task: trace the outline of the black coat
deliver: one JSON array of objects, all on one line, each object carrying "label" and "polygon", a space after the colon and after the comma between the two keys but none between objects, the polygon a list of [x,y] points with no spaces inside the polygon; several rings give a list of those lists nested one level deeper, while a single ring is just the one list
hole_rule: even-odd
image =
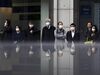
[{"label": "black coat", "polygon": [[50,29],[46,26],[45,26],[42,31],[42,42],[54,42],[55,41],[54,30],[55,32],[55,27],[53,26],[50,27]]},{"label": "black coat", "polygon": [[99,33],[95,32],[97,33],[93,33],[92,31],[91,36],[91,40],[95,41],[93,42],[98,42],[99,40]]},{"label": "black coat", "polygon": [[12,39],[11,35],[12,37],[12,29],[9,25],[9,27],[5,28],[7,27],[4,28],[3,39],[5,41],[11,41]]},{"label": "black coat", "polygon": [[77,32],[75,32],[75,34],[73,38],[72,39],[71,31],[68,31],[66,35],[66,40],[69,42],[73,42],[71,41],[75,42],[79,42],[80,40],[80,34]]},{"label": "black coat", "polygon": [[[40,36],[37,37],[37,35],[40,35],[40,31],[35,28],[30,28],[32,29],[28,28],[26,31],[26,40],[30,42],[33,41],[40,40],[37,38],[40,38]],[[31,33],[31,31],[32,31],[32,32]]]},{"label": "black coat", "polygon": [[24,40],[25,36],[23,32],[18,33],[15,31],[13,31],[12,38],[13,42],[14,41],[20,42]]},{"label": "black coat", "polygon": [[89,30],[88,27],[85,33],[85,41],[90,41],[91,39],[92,30]]}]

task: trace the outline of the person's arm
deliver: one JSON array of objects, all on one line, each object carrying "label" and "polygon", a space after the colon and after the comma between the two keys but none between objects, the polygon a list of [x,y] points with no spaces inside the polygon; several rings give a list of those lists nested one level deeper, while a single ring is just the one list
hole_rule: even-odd
[{"label": "person's arm", "polygon": [[66,38],[66,31],[64,29],[64,33],[63,38]]},{"label": "person's arm", "polygon": [[69,32],[67,32],[66,36],[66,40],[69,41]]},{"label": "person's arm", "polygon": [[54,31],[55,37],[56,38],[60,38],[64,37],[64,35],[58,34],[57,35],[57,30]]}]

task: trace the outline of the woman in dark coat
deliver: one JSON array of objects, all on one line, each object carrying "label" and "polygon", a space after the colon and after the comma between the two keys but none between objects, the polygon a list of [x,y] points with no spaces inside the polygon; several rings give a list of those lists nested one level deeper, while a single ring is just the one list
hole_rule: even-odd
[{"label": "woman in dark coat", "polygon": [[3,39],[5,41],[11,41],[12,29],[10,22],[10,20],[6,19],[4,25],[4,26]]},{"label": "woman in dark coat", "polygon": [[99,37],[97,28],[94,24],[92,27],[91,38],[91,40],[94,42],[98,42],[99,38],[98,40]]},{"label": "woman in dark coat", "polygon": [[91,41],[91,39],[92,27],[92,25],[93,27],[92,22],[88,22],[87,25],[87,27],[85,31],[86,31],[85,34],[85,41]]},{"label": "woman in dark coat", "polygon": [[20,27],[18,26],[16,26],[12,36],[13,41],[15,42],[19,42],[24,41],[24,35]]}]

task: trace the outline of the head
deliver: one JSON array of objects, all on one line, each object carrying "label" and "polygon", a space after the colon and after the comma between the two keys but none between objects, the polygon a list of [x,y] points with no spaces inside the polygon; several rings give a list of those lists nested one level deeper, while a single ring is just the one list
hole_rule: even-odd
[{"label": "head", "polygon": [[29,28],[33,28],[34,26],[35,25],[31,23],[33,22],[29,22],[28,26]]},{"label": "head", "polygon": [[57,25],[57,28],[62,29],[63,27],[63,22],[61,21],[59,21]]},{"label": "head", "polygon": [[50,25],[51,23],[51,19],[47,19],[45,22],[46,26]]},{"label": "head", "polygon": [[97,28],[94,24],[92,27],[92,32],[97,32]]},{"label": "head", "polygon": [[6,27],[10,26],[10,20],[6,19],[4,25],[4,27]]},{"label": "head", "polygon": [[76,26],[73,22],[70,26],[70,30],[72,31],[75,31]]},{"label": "head", "polygon": [[21,30],[19,26],[17,25],[15,28],[16,32],[20,32],[20,30]]},{"label": "head", "polygon": [[91,28],[92,26],[92,22],[88,22],[87,24],[87,28]]}]

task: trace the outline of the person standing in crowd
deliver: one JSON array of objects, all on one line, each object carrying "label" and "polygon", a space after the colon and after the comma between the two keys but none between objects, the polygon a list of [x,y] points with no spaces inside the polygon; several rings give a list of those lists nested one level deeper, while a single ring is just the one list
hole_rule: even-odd
[{"label": "person standing in crowd", "polygon": [[65,41],[66,33],[63,27],[63,22],[61,21],[59,21],[57,25],[57,29],[55,31],[55,37],[56,41],[55,45],[56,43],[56,48],[58,51],[58,53],[62,53],[62,49],[63,50],[65,45]]},{"label": "person standing in crowd", "polygon": [[26,40],[30,42],[33,41],[35,41],[36,40],[35,35],[35,33],[37,30],[34,25],[34,24],[31,23],[33,22],[29,22],[27,31],[26,32]]},{"label": "person standing in crowd", "polygon": [[92,26],[92,23],[90,22],[87,23],[87,28],[85,34],[85,41],[90,41],[91,39]]},{"label": "person standing in crowd", "polygon": [[77,32],[76,27],[76,26],[73,22],[70,26],[70,30],[67,32],[66,36],[66,40],[70,43],[75,42],[79,42],[80,40],[80,34]]},{"label": "person standing in crowd", "polygon": [[12,28],[11,25],[10,20],[6,19],[4,25],[4,26],[3,39],[5,41],[11,41],[12,32]]},{"label": "person standing in crowd", "polygon": [[54,42],[55,40],[54,32],[55,28],[51,23],[51,20],[49,19],[47,20],[46,21],[46,26],[43,28],[42,33],[42,42]]},{"label": "person standing in crowd", "polygon": [[90,56],[95,53],[96,53],[97,49],[96,47],[96,43],[100,42],[99,41],[99,36],[97,27],[94,25],[92,25],[91,30],[91,31],[88,37],[88,38],[90,38],[85,41],[86,47],[88,49],[87,53],[89,57]]},{"label": "person standing in crowd", "polygon": [[24,35],[20,27],[17,25],[15,28],[14,32],[13,33],[12,38],[15,43],[20,42],[24,40]]},{"label": "person standing in crowd", "polygon": [[97,28],[94,24],[92,27],[92,28],[91,32],[92,30],[91,35],[91,40],[94,42],[98,42],[99,40],[99,38],[98,40],[99,36]]},{"label": "person standing in crowd", "polygon": [[59,21],[57,27],[57,29],[55,31],[55,38],[59,40],[64,40],[65,42],[65,37],[66,33],[63,27],[63,22],[61,21]]},{"label": "person standing in crowd", "polygon": [[43,27],[42,34],[42,48],[44,52],[45,50],[46,56],[49,56],[50,55],[55,51],[54,46],[55,38],[54,34],[55,28],[51,23],[51,20],[49,18],[47,21],[46,19],[46,23],[45,21],[46,25],[47,26]]},{"label": "person standing in crowd", "polygon": [[78,31],[76,30],[76,26],[73,22],[70,26],[70,30],[68,31],[66,35],[66,39],[68,43],[67,42],[67,47],[70,48],[70,52],[73,56],[76,52],[76,48],[77,46],[76,42],[77,44],[80,40],[80,35]]}]

